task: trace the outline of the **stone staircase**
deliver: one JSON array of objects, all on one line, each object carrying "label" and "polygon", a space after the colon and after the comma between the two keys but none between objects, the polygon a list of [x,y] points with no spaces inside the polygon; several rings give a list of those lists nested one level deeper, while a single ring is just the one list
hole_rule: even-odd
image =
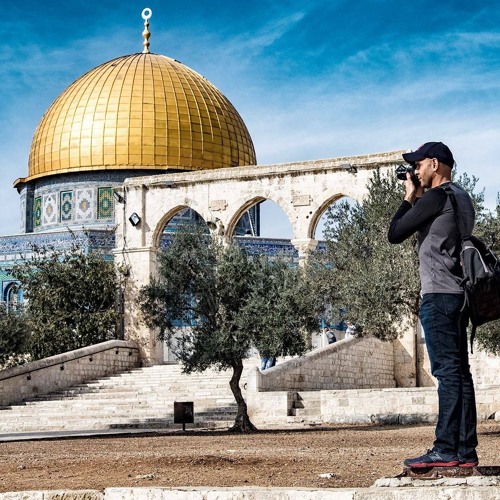
[{"label": "stone staircase", "polygon": [[302,391],[294,394],[293,396],[291,408],[289,409],[286,421],[288,423],[317,423],[321,421],[321,395],[320,391]]},{"label": "stone staircase", "polygon": [[[183,424],[174,424],[174,401],[190,401],[194,402],[194,424],[187,424],[187,427],[228,427],[232,424],[238,410],[229,386],[231,371],[221,372],[209,370],[202,373],[184,374],[180,365],[158,365],[145,368],[140,368],[66,389],[59,392],[27,400],[20,404],[0,409],[0,433],[53,431],[60,430],[77,430],[135,428],[158,428],[179,427]],[[244,386],[249,368],[256,365],[256,360],[247,360],[240,383],[245,398]]]}]

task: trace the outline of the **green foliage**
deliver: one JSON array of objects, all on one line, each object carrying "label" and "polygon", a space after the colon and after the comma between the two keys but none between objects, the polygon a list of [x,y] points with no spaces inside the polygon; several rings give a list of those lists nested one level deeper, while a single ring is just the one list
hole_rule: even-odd
[{"label": "green foliage", "polygon": [[[480,216],[475,228],[475,234],[486,242],[498,257],[500,254],[500,196],[497,195],[497,203],[495,212],[483,212]],[[492,353],[500,354],[500,319],[478,327],[476,333],[476,340],[481,348]]]},{"label": "green foliage", "polygon": [[27,304],[26,310],[29,335],[27,348],[34,359],[38,359],[101,342],[115,337],[115,326],[118,315],[115,306],[116,293],[120,284],[114,263],[106,261],[99,254],[85,254],[75,244],[72,249],[66,252],[61,252],[52,248],[34,248],[33,256],[15,267],[11,273],[20,281]]},{"label": "green foliage", "polygon": [[478,184],[479,179],[475,176],[470,177],[467,173],[462,173],[457,177],[457,173],[454,169],[452,177],[452,180],[463,187],[467,191],[471,197],[474,208],[476,215],[476,224],[481,222],[482,219],[487,213],[484,206],[484,188],[481,192],[476,192],[477,182]]},{"label": "green foliage", "polygon": [[261,356],[268,357],[282,355],[302,355],[306,349],[308,344],[307,333],[318,329],[321,308],[313,293],[312,287],[307,274],[300,268],[295,267],[285,258],[274,260],[259,258],[254,262],[256,271],[251,284],[251,291],[238,319],[239,326],[252,340],[252,345],[257,348]]},{"label": "green foliage", "polygon": [[[246,357],[251,347],[257,347],[259,352],[285,355],[303,353],[306,348],[303,330],[318,324],[312,307],[310,295],[305,293],[306,284],[302,279],[302,272],[283,259],[270,261],[260,257],[252,257],[236,244],[224,245],[202,233],[201,229],[190,226],[177,232],[171,244],[159,257],[159,276],[142,289],[140,305],[146,323],[151,327],[159,328],[161,338],[173,343],[172,336],[176,335],[177,354],[181,360],[186,372],[202,371],[209,367],[221,369],[233,367]],[[179,324],[190,325],[190,329],[180,329]]]},{"label": "green foliage", "polygon": [[4,364],[8,359],[26,353],[27,331],[26,319],[22,308],[14,309],[13,307],[7,308],[7,304],[3,303],[0,306],[0,366]]},{"label": "green foliage", "polygon": [[[316,293],[325,305],[327,320],[338,320],[339,310],[344,310],[345,317],[361,327],[362,331],[370,333],[381,339],[394,339],[398,333],[396,326],[409,316],[415,318],[418,313],[419,301],[418,254],[415,247],[416,241],[413,237],[399,245],[390,245],[387,240],[388,227],[404,196],[404,186],[392,174],[384,178],[376,171],[368,186],[368,194],[361,204],[338,203],[329,209],[325,233],[327,248],[326,254],[315,256],[315,272]],[[484,191],[476,192],[478,179],[464,173],[454,180],[471,194],[476,213],[476,224],[474,234],[480,237],[499,255],[500,251],[500,196],[497,200],[496,212],[492,213],[484,208]],[[500,320],[477,328],[476,338],[481,347],[491,352],[500,353]]]},{"label": "green foliage", "polygon": [[261,257],[252,257],[234,243],[224,247],[218,240],[209,238],[200,227],[189,226],[181,229],[176,233],[171,244],[159,257],[159,276],[142,289],[140,305],[145,321],[150,327],[159,329],[160,338],[167,341],[182,362],[184,372],[202,371],[210,367],[233,370],[230,386],[238,406],[238,412],[233,430],[248,432],[256,429],[248,418],[246,403],[243,398],[239,385],[244,361],[252,347],[257,347],[261,355],[276,354],[301,354],[306,350],[305,331],[312,325],[318,326],[318,317],[314,318],[311,295],[306,292],[308,287],[301,270],[290,267],[289,262],[279,259],[268,261]]},{"label": "green foliage", "polygon": [[362,203],[350,204],[342,201],[329,208],[325,227],[326,251],[324,255],[316,255],[316,276],[317,289],[322,296],[328,320],[338,320],[339,310],[344,311],[345,318],[356,324],[358,333],[363,332],[372,334],[381,339],[395,339],[399,333],[395,327],[410,315],[417,315],[419,299],[418,258],[415,248],[415,240],[411,239],[400,245],[391,245],[386,238],[389,224],[402,199],[402,184],[394,175],[383,176],[377,171],[369,182],[367,196]]}]

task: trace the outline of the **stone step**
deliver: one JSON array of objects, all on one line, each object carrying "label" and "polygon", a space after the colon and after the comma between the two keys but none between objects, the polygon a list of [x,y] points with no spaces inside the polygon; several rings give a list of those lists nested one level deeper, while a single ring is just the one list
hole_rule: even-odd
[{"label": "stone step", "polygon": [[[31,405],[27,407],[12,407],[9,409],[0,411],[1,418],[6,418],[10,415],[26,415],[57,414],[57,412],[80,413],[88,411],[92,414],[96,414],[102,411],[104,412],[114,410],[127,411],[130,413],[147,410],[151,412],[158,412],[173,411],[174,401],[172,400],[161,404],[155,404],[139,403],[131,407],[132,403],[128,404],[88,404],[84,405],[80,404],[68,405],[64,401],[57,405]],[[199,410],[206,409],[213,409],[231,407],[237,404],[232,400],[212,401],[194,400],[194,407]]]},{"label": "stone step", "polygon": [[[115,419],[109,422],[103,422],[95,419],[89,420],[81,420],[78,424],[74,425],[70,423],[49,422],[45,424],[34,426],[27,424],[18,425],[15,430],[9,429],[0,429],[0,433],[27,432],[46,432],[67,430],[67,431],[99,429],[150,429],[179,428],[183,424],[174,424],[173,419],[150,418],[146,419],[128,419],[121,420]],[[193,424],[186,424],[186,428],[226,428],[234,425],[234,415],[232,418],[219,420],[212,418],[195,421]]]},{"label": "stone step", "polygon": [[287,416],[285,420],[287,424],[300,424],[304,423],[313,424],[318,424],[322,423],[321,417],[322,416],[318,414],[314,416]]},{"label": "stone step", "polygon": [[[69,401],[80,400],[116,400],[131,401],[141,400],[145,401],[154,400],[179,400],[180,398],[201,399],[215,399],[220,398],[222,399],[233,398],[233,394],[224,387],[220,388],[216,387],[211,390],[203,390],[187,391],[184,387],[183,390],[159,391],[148,391],[144,392],[130,391],[100,391],[89,393],[56,393],[46,396],[48,397],[40,396],[28,399],[22,403],[26,405],[37,404],[41,402],[45,402],[65,400]],[[246,392],[242,391],[243,395]]]},{"label": "stone step", "polygon": [[[19,405],[0,411],[0,432],[14,432],[111,428],[159,428],[173,425],[173,402],[178,401],[194,401],[195,422],[194,426],[205,427],[225,427],[233,425],[238,410],[229,386],[231,371],[219,372],[211,370],[200,374],[187,375],[182,373],[179,365],[159,365],[151,367],[137,369],[75,386],[46,396],[34,397]],[[248,368],[245,368],[242,377],[242,389],[248,373]]]},{"label": "stone step", "polygon": [[[37,421],[48,421],[52,420],[77,421],[82,420],[82,413],[65,414],[63,420],[60,414],[52,413],[38,413],[40,414],[23,415],[24,420],[31,419]],[[210,416],[218,418],[222,415],[226,416],[236,414],[237,410],[236,406],[232,407],[221,407],[216,409],[204,407],[194,408],[194,413],[195,417],[206,416]],[[112,408],[105,410],[100,410],[91,414],[92,418],[100,419],[110,417],[127,418],[131,418],[131,413],[119,408]],[[173,407],[167,411],[157,412],[145,409],[144,411],[134,410],[132,417],[134,418],[153,417],[157,416],[163,418],[170,415],[173,419]],[[2,420],[0,427],[7,423],[15,423],[19,415],[2,415]]]},{"label": "stone step", "polygon": [[315,391],[303,391],[305,392],[296,393],[292,405],[289,416],[292,417],[294,416],[299,418],[314,417],[318,417],[321,413],[321,404],[320,393]]}]

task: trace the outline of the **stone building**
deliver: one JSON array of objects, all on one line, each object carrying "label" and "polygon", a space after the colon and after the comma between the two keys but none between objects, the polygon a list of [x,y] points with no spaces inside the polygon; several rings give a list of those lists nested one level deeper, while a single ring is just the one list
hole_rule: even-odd
[{"label": "stone building", "polygon": [[[330,204],[345,196],[359,200],[364,194],[368,180],[375,169],[391,169],[400,161],[401,152],[275,165],[258,165],[252,138],[241,116],[228,99],[204,77],[175,59],[150,52],[149,9],[144,9],[143,52],[115,58],[88,71],[62,91],[43,116],[33,136],[26,176],[13,182],[20,196],[20,234],[0,237],[0,269],[2,273],[2,301],[22,300],[22,295],[14,295],[9,270],[18,259],[31,253],[31,245],[68,248],[76,241],[86,252],[100,250],[106,257],[128,265],[131,271],[130,285],[126,294],[124,336],[139,343],[143,364],[162,363],[170,355],[139,319],[134,303],[139,289],[155,272],[156,254],[168,236],[168,227],[194,217],[204,219],[211,231],[227,238],[241,235],[241,243],[251,252],[265,253],[290,252],[300,259],[318,246],[314,236],[320,218]],[[291,224],[293,235],[291,241],[259,238],[259,205],[266,200],[272,200],[283,210]]]},{"label": "stone building", "polygon": [[[75,240],[87,251],[98,249],[111,258],[115,244],[114,231],[116,223],[114,190],[122,186],[125,179],[140,176],[189,171],[202,171],[256,164],[255,150],[248,130],[236,109],[222,93],[203,77],[178,61],[149,51],[149,33],[146,25],[144,51],[109,61],[87,72],[66,88],[46,111],[35,132],[30,151],[27,177],[16,179],[14,186],[20,194],[20,234],[0,237],[0,269],[4,272],[5,284],[1,301],[13,298],[5,292],[8,282],[8,271],[21,255],[30,255],[32,245],[68,248]],[[259,235],[259,209],[255,206],[246,211],[237,228],[237,234]],[[176,214],[173,223],[198,217],[192,210],[182,210]]]},{"label": "stone building", "polygon": [[[322,215],[331,204],[343,197],[362,199],[369,179],[375,170],[392,170],[401,160],[401,151],[276,165],[258,165],[252,139],[242,118],[227,98],[205,78],[176,60],[149,52],[149,8],[142,14],[145,21],[143,52],[116,58],[88,71],[60,94],[42,118],[33,138],[26,177],[17,179],[14,184],[20,195],[20,234],[0,237],[0,279],[3,301],[22,300],[21,295],[13,293],[9,269],[23,255],[29,255],[32,244],[69,248],[76,241],[86,251],[101,250],[104,255],[130,267],[131,277],[126,296],[125,339],[138,343],[143,364],[160,364],[169,358],[164,347],[139,319],[134,301],[141,286],[147,283],[156,270],[156,253],[168,236],[167,225],[196,217],[203,218],[212,232],[226,238],[241,235],[241,243],[253,252],[291,252],[301,259],[316,247],[315,231]],[[399,386],[415,386],[426,376],[421,338],[410,329],[408,335],[393,346],[395,378]],[[281,207],[291,224],[293,235],[291,241],[259,239],[259,204],[269,199]]]}]

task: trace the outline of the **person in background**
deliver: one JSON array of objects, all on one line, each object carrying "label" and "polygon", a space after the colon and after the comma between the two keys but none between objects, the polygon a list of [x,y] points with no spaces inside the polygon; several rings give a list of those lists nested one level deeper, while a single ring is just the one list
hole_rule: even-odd
[{"label": "person in background", "polygon": [[323,330],[329,345],[330,344],[334,343],[338,340],[337,339],[330,327],[327,327],[323,329]]}]

